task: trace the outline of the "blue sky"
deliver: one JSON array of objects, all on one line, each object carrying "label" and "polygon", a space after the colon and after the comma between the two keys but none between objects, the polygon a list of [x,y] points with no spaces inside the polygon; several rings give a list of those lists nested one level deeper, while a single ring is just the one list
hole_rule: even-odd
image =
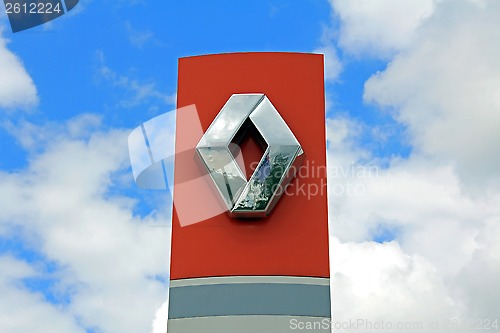
[{"label": "blue sky", "polygon": [[[493,1],[384,0],[379,2],[338,0],[221,2],[82,1],[72,12],[42,26],[13,34],[0,5],[0,234],[0,325],[0,332],[24,332],[43,327],[45,332],[163,332],[167,283],[169,199],[166,193],[143,190],[134,185],[127,154],[127,137],[131,130],[145,121],[175,108],[178,57],[224,52],[261,51],[319,52],[325,54],[329,172],[330,182],[330,213],[332,253],[333,307],[339,321],[360,318],[391,321],[427,321],[458,317],[463,319],[494,318],[500,296],[494,283],[500,276],[500,249],[496,241],[500,235],[500,158],[498,153],[500,118],[500,43],[499,4]],[[350,168],[378,170],[364,175],[337,176]],[[344,190],[353,185],[363,190],[353,195]]]}]

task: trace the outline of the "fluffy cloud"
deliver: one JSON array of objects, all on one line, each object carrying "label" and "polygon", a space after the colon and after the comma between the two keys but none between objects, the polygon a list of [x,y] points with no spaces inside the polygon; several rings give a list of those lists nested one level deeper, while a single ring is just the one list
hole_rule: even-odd
[{"label": "fluffy cloud", "polygon": [[314,50],[313,53],[318,53],[324,55],[325,79],[325,80],[330,81],[335,81],[338,77],[342,69],[342,65],[338,56],[335,48],[328,44]]},{"label": "fluffy cloud", "polygon": [[339,58],[338,53],[334,45],[334,29],[325,27],[321,38],[321,46],[313,51],[313,53],[318,53],[324,55],[325,79],[327,81],[335,81],[339,76],[342,70],[342,64]]},{"label": "fluffy cloud", "polygon": [[[329,151],[330,169],[330,191],[332,218],[332,243],[333,309],[339,321],[361,318],[373,321],[408,322],[426,322],[439,319],[441,329],[446,332],[446,320],[456,317],[465,318],[495,318],[494,312],[500,305],[496,284],[500,274],[499,250],[497,241],[500,231],[500,193],[483,195],[478,197],[465,191],[453,167],[415,156],[407,160],[394,160],[388,168],[379,168],[378,172],[354,174],[347,177],[335,177],[337,170],[359,162],[356,158],[367,155],[364,150],[349,151],[349,130],[356,132],[357,126],[348,120],[331,121],[329,131],[348,129],[338,147]],[[394,241],[381,244],[372,242],[381,232],[390,234]],[[335,192],[333,185],[347,188],[347,184],[361,188],[360,192]],[[368,164],[358,164],[357,168],[370,168]]]},{"label": "fluffy cloud", "polygon": [[[118,74],[106,65],[104,54],[102,51],[97,51],[96,54],[99,62],[99,66],[97,75],[99,80],[104,80],[113,86],[123,89],[127,92],[127,98],[120,101],[119,105],[122,107],[129,108],[150,102],[155,102],[161,105],[161,104],[174,105],[176,102],[176,94],[169,94],[158,90],[156,86],[155,82],[140,82],[137,80],[124,75]],[[158,108],[158,106],[151,106],[154,108]]]},{"label": "fluffy cloud", "polygon": [[[117,188],[123,190],[133,182],[128,166],[127,141],[128,130],[98,130],[88,125],[96,120],[88,115],[70,122],[69,130],[49,131],[54,134],[50,141],[38,141],[43,146],[35,149],[28,168],[16,173],[0,173],[0,207],[0,230],[4,237],[9,237],[15,232],[21,232],[26,245],[56,263],[60,269],[58,275],[60,287],[71,293],[71,302],[58,311],[46,310],[49,315],[63,317],[63,322],[78,326],[97,329],[101,332],[146,332],[149,328],[155,312],[165,300],[166,290],[164,280],[167,276],[169,228],[147,227],[151,224],[167,225],[167,210],[142,218],[133,214],[135,200],[124,195],[114,195],[110,192]],[[45,129],[34,126],[25,126],[15,134],[32,143],[29,137]],[[37,296],[24,291],[24,296],[33,298],[33,305],[39,304],[43,308],[52,308]],[[8,307],[10,298],[1,297],[0,307]],[[8,278],[2,278],[1,285],[8,282]],[[0,324],[1,331],[9,330]]]},{"label": "fluffy cloud", "polygon": [[[455,317],[468,319],[496,317],[500,296],[496,284],[500,276],[500,266],[498,240],[500,229],[499,155],[498,150],[500,117],[499,96],[500,68],[496,59],[500,57],[498,44],[500,5],[494,1],[441,1],[411,29],[411,43],[395,43],[388,49],[383,38],[379,49],[356,44],[349,22],[367,22],[359,41],[376,41],[370,35],[370,24],[380,19],[376,11],[349,11],[354,17],[346,16],[345,9],[361,5],[333,2],[342,20],[340,43],[345,48],[356,47],[357,52],[384,57],[391,48],[395,54],[384,71],[374,74],[365,84],[364,99],[394,116],[395,120],[408,129],[412,152],[408,159],[394,158],[386,166],[359,146],[358,132],[366,130],[366,126],[342,116],[329,122],[330,158],[330,173],[353,164],[366,168],[374,164],[379,172],[337,179],[337,184],[353,183],[364,190],[361,194],[337,193],[330,187],[334,239],[332,252],[334,280],[333,306],[343,319],[359,317],[376,320],[440,320],[440,329],[447,331],[446,320]],[[394,242],[378,244],[369,241],[381,234],[389,234]],[[401,25],[402,32],[408,27],[406,23]]]},{"label": "fluffy cloud", "polygon": [[3,32],[4,28],[0,18],[0,104],[0,108],[12,109],[13,108],[28,108],[36,105],[38,101],[37,90],[31,78],[24,67],[20,59],[7,48],[8,40],[3,37]]},{"label": "fluffy cloud", "polygon": [[[332,287],[334,320],[339,323],[352,321],[365,320],[374,323],[380,323],[384,322],[396,329],[398,324],[410,325],[423,331],[428,328],[429,319],[436,318],[440,314],[442,319],[459,314],[454,311],[452,301],[447,295],[438,271],[424,258],[418,255],[410,256],[403,252],[397,243],[393,242],[381,244],[372,242],[360,243],[341,243],[332,237],[332,245],[334,252],[332,264],[333,283]],[[378,331],[369,327],[367,323],[363,323],[358,327],[358,331]]]},{"label": "fluffy cloud", "polygon": [[43,328],[44,332],[85,333],[84,329],[62,311],[51,305],[45,302],[41,294],[35,294],[23,289],[18,285],[18,281],[23,278],[35,276],[39,274],[30,266],[14,258],[7,256],[0,256],[0,293],[2,296],[0,300],[0,329],[4,332],[15,333],[30,332],[34,332]]},{"label": "fluffy cloud", "polygon": [[154,35],[151,31],[141,31],[137,30],[133,27],[129,21],[128,20],[125,24],[126,31],[128,36],[128,38],[132,46],[139,48],[143,48],[142,47],[153,39]]},{"label": "fluffy cloud", "polygon": [[392,108],[396,119],[408,127],[416,148],[420,153],[455,162],[463,180],[483,186],[494,178],[500,176],[500,156],[498,152],[500,113],[500,65],[498,61],[500,57],[500,46],[496,41],[500,40],[500,3],[493,1],[485,1],[480,3],[462,2],[443,2],[421,30],[414,43],[392,61],[386,70],[373,76],[366,82],[365,93],[365,100],[386,107]]},{"label": "fluffy cloud", "polygon": [[[100,117],[92,114],[82,114],[64,123],[49,123],[37,125],[24,120],[5,120],[2,125],[28,153],[28,167],[15,171],[0,171],[0,242],[8,242],[0,257],[0,332],[27,332],[41,329],[45,332],[83,333],[90,329],[102,332],[148,332],[156,310],[160,308],[167,295],[169,241],[169,210],[159,201],[167,199],[160,194],[149,193],[158,200],[158,210],[142,217],[134,213],[138,201],[125,194],[135,187],[129,167],[127,147],[128,130],[103,130]],[[8,109],[34,107],[38,100],[36,88],[23,66],[21,60],[7,49],[7,40],[0,35],[0,107]],[[134,92],[133,103],[139,103],[145,98],[154,98],[170,104],[172,98],[156,91],[152,85],[142,85],[107,70],[107,79]],[[55,272],[47,272],[44,265],[50,265]],[[35,252],[35,259],[30,259]]]},{"label": "fluffy cloud", "polygon": [[366,0],[357,1],[341,0],[330,0],[334,12],[334,16],[340,18],[340,26],[339,45],[349,53],[358,55],[365,53],[380,57],[387,57],[411,44],[416,30],[426,18],[432,14],[434,6],[434,0],[388,0],[381,2]]}]

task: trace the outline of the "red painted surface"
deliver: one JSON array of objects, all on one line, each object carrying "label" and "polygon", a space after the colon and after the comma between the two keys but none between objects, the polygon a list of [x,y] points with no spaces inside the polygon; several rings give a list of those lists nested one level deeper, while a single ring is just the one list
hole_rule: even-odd
[{"label": "red painted surface", "polygon": [[[179,63],[178,94],[178,108],[195,104],[199,114],[203,131],[207,129],[229,97],[234,93],[265,93],[280,113],[301,144],[306,154],[306,164],[315,166],[309,169],[309,176],[305,175],[305,170],[291,182],[294,195],[283,195],[269,217],[258,220],[234,220],[224,213],[199,223],[181,227],[176,209],[187,203],[195,210],[201,206],[199,200],[214,201],[214,193],[208,188],[199,188],[200,196],[174,189],[174,206],[171,261],[171,279],[217,276],[266,275],[329,277],[329,265],[326,179],[326,154],[323,55],[288,53],[237,53],[180,58]],[[175,184],[197,177],[199,171],[194,161],[184,157],[176,159]],[[201,137],[187,137],[182,130],[191,126],[180,114],[177,119],[176,150],[194,148]],[[317,187],[322,193],[308,198],[307,187],[312,188]],[[255,145],[249,144],[245,150],[257,149]],[[312,169],[319,174],[311,175]]]}]

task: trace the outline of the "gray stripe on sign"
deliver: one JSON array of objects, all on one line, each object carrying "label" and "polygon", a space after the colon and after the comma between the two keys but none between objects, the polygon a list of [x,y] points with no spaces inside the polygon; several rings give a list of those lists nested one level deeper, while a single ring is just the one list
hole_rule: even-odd
[{"label": "gray stripe on sign", "polygon": [[330,291],[329,286],[322,285],[300,284],[266,283],[234,283],[230,284],[220,284],[196,285],[170,288],[169,319],[197,317],[220,316],[256,315],[276,315],[322,317],[330,317]]},{"label": "gray stripe on sign", "polygon": [[230,317],[206,317],[179,319],[168,320],[168,325],[167,329],[168,333],[266,333],[270,332],[277,333],[290,333],[299,331],[316,332],[330,332],[330,318],[304,317],[278,316],[232,316]]},{"label": "gray stripe on sign", "polygon": [[211,277],[197,278],[173,280],[170,281],[170,287],[180,287],[197,285],[220,284],[247,283],[273,283],[296,284],[308,284],[330,286],[330,278],[305,277],[293,276],[226,276],[224,277]]}]

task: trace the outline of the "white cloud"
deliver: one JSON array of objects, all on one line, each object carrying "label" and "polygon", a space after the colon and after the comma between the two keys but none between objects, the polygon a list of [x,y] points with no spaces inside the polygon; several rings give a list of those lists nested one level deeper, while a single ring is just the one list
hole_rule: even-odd
[{"label": "white cloud", "polygon": [[500,246],[498,241],[500,238],[500,218],[498,214],[484,219],[479,230],[474,239],[477,246],[475,250],[469,258],[467,263],[458,273],[454,282],[456,296],[461,298],[463,307],[467,309],[469,316],[475,318],[498,318],[498,312],[500,296],[500,289],[495,287],[498,283],[500,276]]},{"label": "white cloud", "polygon": [[132,26],[128,20],[125,24],[125,26],[129,40],[132,46],[134,46],[138,48],[142,48],[145,44],[149,42],[153,39],[154,35],[151,31],[140,31],[132,27]]},{"label": "white cloud", "polygon": [[455,2],[444,1],[436,10],[434,16],[427,21],[412,44],[394,59],[383,72],[375,74],[365,84],[365,100],[394,110],[395,119],[408,126],[415,148],[421,153],[455,163],[462,179],[472,185],[480,188],[493,180],[496,187],[500,176],[500,156],[498,152],[500,113],[500,44],[494,41],[500,40],[500,3],[493,1],[486,1],[479,4],[465,1]]},{"label": "white cloud", "polygon": [[368,151],[362,148],[358,145],[358,137],[364,129],[360,123],[351,119],[346,115],[340,115],[340,114],[335,117],[326,119],[327,135],[327,139],[329,147],[329,153],[335,155],[335,160],[332,166],[347,167],[351,164],[371,156]]},{"label": "white cloud", "polygon": [[420,153],[455,162],[462,179],[472,186],[485,186],[493,181],[493,186],[497,186],[500,175],[500,157],[498,153],[500,114],[500,65],[497,60],[500,56],[500,45],[493,41],[500,40],[500,23],[497,18],[500,13],[500,4],[493,1],[477,3],[463,2],[443,2],[437,9],[435,14],[421,30],[414,44],[394,59],[385,71],[372,76],[366,83],[365,99],[381,106],[393,108],[396,119],[408,126],[415,146]]},{"label": "white cloud", "polygon": [[313,53],[324,54],[325,80],[328,81],[335,81],[339,76],[342,69],[342,65],[338,56],[336,49],[332,46],[328,44],[314,50]]},{"label": "white cloud", "polygon": [[[334,237],[332,244],[333,309],[339,321],[360,318],[375,321],[383,320],[395,322],[440,320],[444,333],[445,320],[453,317],[470,318],[484,318],[494,315],[494,310],[500,306],[496,285],[500,273],[498,269],[500,262],[497,240],[500,232],[500,192],[475,196],[465,190],[452,166],[442,165],[435,161],[414,156],[407,160],[394,160],[389,167],[367,177],[332,177],[336,168],[343,168],[352,161],[359,166],[369,166],[356,159],[365,155],[363,150],[350,150],[351,145],[344,139],[350,137],[349,130],[357,130],[351,121],[338,120],[337,129],[347,122],[344,138],[335,149],[329,148],[330,187],[332,230]],[[393,242],[381,244],[369,242],[382,227],[393,231],[396,238]],[[360,194],[333,193],[332,183],[344,185],[350,183],[364,188]]]},{"label": "white cloud", "polygon": [[15,108],[29,108],[35,106],[38,102],[37,90],[32,79],[25,69],[21,60],[7,48],[8,41],[3,35],[4,25],[0,23],[0,108],[12,109]]},{"label": "white cloud", "polygon": [[321,38],[321,46],[313,51],[313,53],[318,53],[324,55],[325,81],[336,81],[338,78],[342,70],[342,64],[339,58],[338,53],[334,45],[334,40],[335,34],[333,29],[329,27],[324,27],[323,32]]},{"label": "white cloud", "polygon": [[387,57],[411,44],[416,30],[426,18],[432,14],[435,0],[407,0],[403,1],[397,0],[374,1],[366,0],[355,1],[343,0],[330,0],[334,12],[334,16],[340,19],[339,45],[347,52],[356,55],[367,53],[374,56]]},{"label": "white cloud", "polygon": [[102,51],[97,51],[97,55],[99,63],[98,74],[98,79],[103,79],[110,83],[113,86],[122,88],[128,92],[127,97],[119,103],[122,107],[130,108],[141,104],[153,102],[161,104],[171,105],[175,105],[176,101],[176,94],[169,94],[158,90],[154,82],[145,83],[131,78],[127,76],[118,74],[106,65],[104,55]]},{"label": "white cloud", "polygon": [[[372,102],[391,113],[397,121],[408,129],[412,152],[409,158],[392,158],[388,166],[381,167],[379,161],[359,146],[361,132],[368,128],[345,117],[329,121],[329,171],[357,162],[361,167],[373,164],[380,167],[375,177],[355,177],[332,180],[341,184],[352,182],[364,188],[362,195],[332,195],[333,231],[332,267],[335,273],[333,306],[341,318],[364,318],[376,320],[440,320],[443,332],[452,330],[444,326],[445,320],[456,316],[467,319],[482,318],[496,318],[495,312],[500,306],[497,282],[500,278],[500,249],[497,244],[500,233],[500,191],[498,187],[500,159],[498,152],[500,117],[499,97],[500,68],[496,59],[500,58],[500,46],[492,41],[500,40],[500,3],[492,1],[441,1],[435,5],[432,15],[418,21],[418,28],[412,30],[409,44],[404,43],[372,50],[359,48],[363,52],[375,52],[383,58],[391,48],[395,55],[384,71],[374,74],[365,84],[365,101]],[[380,19],[376,11],[370,12],[375,18],[366,17],[367,11],[351,12],[351,22],[366,22],[365,30],[370,30],[370,23]],[[381,244],[369,242],[382,227],[395,234],[395,242]],[[341,43],[346,43],[343,33],[348,37],[349,21],[341,27]],[[360,6],[356,4],[342,3],[343,6]],[[402,32],[408,27],[405,22],[401,27]]]},{"label": "white cloud", "polygon": [[324,54],[324,75],[325,81],[335,82],[339,77],[341,73],[343,65],[340,59],[334,42],[336,35],[335,30],[331,27],[324,25],[320,41],[321,46],[312,51],[313,53]]},{"label": "white cloud", "polygon": [[5,121],[1,126],[18,141],[21,146],[28,151],[33,152],[48,145],[57,138],[68,136],[74,139],[83,139],[88,137],[91,132],[97,130],[101,125],[101,116],[94,114],[81,114],[64,123],[50,122],[43,125],[36,125],[25,120],[15,121]]},{"label": "white cloud", "polygon": [[[430,160],[420,161],[416,158],[409,161],[394,162],[388,170],[381,169],[370,177],[358,177],[350,180],[363,187],[362,195],[342,196],[336,210],[335,229],[336,236],[345,241],[361,241],[371,239],[379,226],[393,227],[401,233],[399,240],[403,242],[403,248],[411,252],[418,252],[440,266],[443,271],[456,272],[471,255],[477,246],[474,238],[482,227],[483,221],[494,216],[500,218],[500,196],[475,197],[464,191],[457,176],[451,167],[434,164]],[[462,260],[450,260],[449,248],[454,248],[454,254],[461,256]]]},{"label": "white cloud", "polygon": [[[148,223],[166,225],[168,216],[166,207],[160,207],[158,212],[144,218],[133,215],[134,200],[124,195],[112,195],[108,191],[117,186],[116,178],[125,172],[132,187],[132,176],[128,168],[127,143],[128,131],[118,130],[103,131],[87,129],[83,132],[75,129],[88,128],[88,116],[69,122],[68,130],[50,131],[57,134],[49,141],[41,141],[42,148],[32,155],[28,169],[15,173],[0,173],[0,222],[2,233],[7,237],[15,230],[21,230],[24,240],[51,260],[56,262],[63,268],[59,274],[63,284],[71,287],[73,291],[71,303],[64,309],[56,313],[71,322],[97,328],[102,332],[144,332],[149,329],[155,312],[165,300],[167,286],[156,277],[163,279],[168,276],[169,228],[148,228]],[[24,137],[29,137],[34,127],[25,127]],[[8,306],[1,297],[0,304]],[[0,323],[0,331],[5,331]]]},{"label": "white cloud", "polygon": [[18,280],[29,277],[36,276],[41,273],[35,271],[32,267],[25,263],[8,256],[0,256],[0,294],[2,295],[0,299],[0,330],[3,332],[16,333],[35,332],[41,329],[46,332],[84,333],[86,331],[81,327],[69,316],[63,311],[45,302],[41,294],[32,293],[20,286]]},{"label": "white cloud", "polygon": [[[425,332],[430,318],[450,318],[459,314],[453,308],[453,303],[446,293],[446,289],[440,277],[438,270],[423,257],[416,255],[411,256],[404,253],[397,243],[393,242],[381,244],[372,242],[358,243],[341,243],[332,237],[332,273],[333,281],[332,288],[334,321],[339,322],[345,322],[363,320],[380,323],[385,322],[396,328],[399,323],[422,323],[421,330]],[[361,331],[378,331],[361,324],[357,330]]]},{"label": "white cloud", "polygon": [[168,301],[167,301],[157,310],[155,318],[152,325],[152,333],[165,333],[167,332],[168,312]]}]

